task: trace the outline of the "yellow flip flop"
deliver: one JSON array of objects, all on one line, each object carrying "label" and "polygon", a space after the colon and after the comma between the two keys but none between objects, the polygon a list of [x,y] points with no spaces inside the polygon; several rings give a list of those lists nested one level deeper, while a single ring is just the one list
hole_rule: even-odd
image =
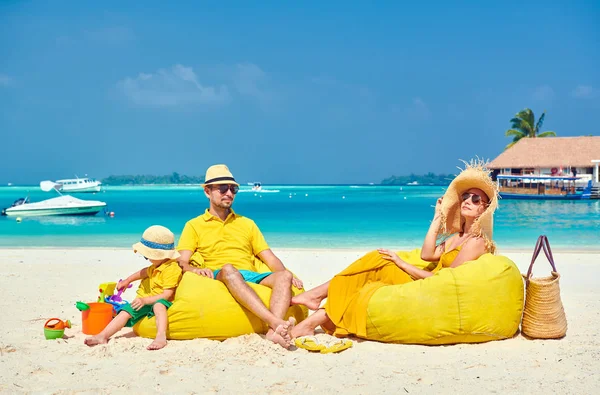
[{"label": "yellow flip flop", "polygon": [[317,337],[311,336],[303,336],[295,339],[294,342],[296,347],[304,349],[310,351],[320,351],[324,350],[326,346],[318,341]]},{"label": "yellow flip flop", "polygon": [[320,350],[320,353],[324,354],[331,353],[337,353],[352,347],[353,346],[353,342],[349,340],[345,339],[339,339],[329,342],[324,348]]}]

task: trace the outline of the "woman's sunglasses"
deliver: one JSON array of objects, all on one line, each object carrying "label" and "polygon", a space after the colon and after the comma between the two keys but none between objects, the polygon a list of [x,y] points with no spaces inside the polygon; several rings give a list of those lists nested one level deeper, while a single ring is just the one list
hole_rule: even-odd
[{"label": "woman's sunglasses", "polygon": [[232,192],[233,195],[237,194],[239,190],[239,187],[240,186],[231,184],[232,185],[226,184],[220,184],[222,185],[218,185],[216,189],[218,189],[221,194],[226,194],[228,190]]},{"label": "woman's sunglasses", "polygon": [[463,202],[471,198],[472,203],[477,205],[483,202],[484,203],[481,196],[477,194],[465,192],[465,193],[462,194],[462,200]]}]

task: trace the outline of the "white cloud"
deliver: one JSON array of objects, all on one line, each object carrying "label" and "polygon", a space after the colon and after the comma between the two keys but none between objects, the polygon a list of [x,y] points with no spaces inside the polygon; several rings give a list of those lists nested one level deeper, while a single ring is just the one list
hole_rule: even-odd
[{"label": "white cloud", "polygon": [[274,93],[267,88],[268,82],[267,74],[258,66],[252,63],[242,63],[236,65],[233,75],[233,83],[238,93],[243,96],[248,96],[256,99],[264,111],[271,108],[275,97]]},{"label": "white cloud", "polygon": [[537,87],[536,87],[533,92],[532,97],[534,100],[541,101],[551,100],[555,97],[555,93],[553,89],[548,85],[542,85]]},{"label": "white cloud", "polygon": [[13,79],[9,76],[5,74],[0,73],[0,86],[8,86],[12,84],[13,83]]},{"label": "white cloud", "polygon": [[224,85],[217,87],[207,86],[200,83],[196,74],[191,67],[187,67],[177,63],[169,69],[161,69],[153,73],[141,73],[135,78],[128,77],[118,83],[119,88],[123,91],[127,98],[137,105],[152,107],[173,107],[189,105],[199,105],[218,104],[226,102],[230,99],[228,88]]},{"label": "white cloud", "polygon": [[597,92],[592,86],[588,85],[578,85],[572,92],[572,96],[576,98],[587,99],[594,98]]}]

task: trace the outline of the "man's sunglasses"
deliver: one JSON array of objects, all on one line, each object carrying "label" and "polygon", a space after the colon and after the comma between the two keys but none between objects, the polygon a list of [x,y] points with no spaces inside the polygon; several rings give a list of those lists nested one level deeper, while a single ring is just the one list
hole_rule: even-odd
[{"label": "man's sunglasses", "polygon": [[462,201],[465,201],[471,198],[472,203],[477,205],[483,202],[484,203],[481,196],[479,195],[478,194],[465,192],[465,193],[462,194]]},{"label": "man's sunglasses", "polygon": [[221,194],[226,194],[228,190],[232,192],[233,195],[237,194],[239,190],[239,187],[240,186],[231,184],[232,185],[226,184],[222,184],[217,186],[213,189],[218,189]]}]

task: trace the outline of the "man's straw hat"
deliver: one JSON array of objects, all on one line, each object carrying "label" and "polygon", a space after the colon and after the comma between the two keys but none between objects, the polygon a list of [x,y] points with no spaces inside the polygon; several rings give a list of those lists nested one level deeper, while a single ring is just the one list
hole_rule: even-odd
[{"label": "man's straw hat", "polygon": [[153,225],[145,230],[140,241],[132,246],[134,251],[135,252],[139,252],[148,259],[160,260],[165,259],[177,259],[180,255],[175,249],[175,239],[173,233],[165,227],[158,225]]},{"label": "man's straw hat", "polygon": [[239,185],[235,180],[232,174],[226,165],[222,164],[218,164],[209,167],[205,175],[205,182],[201,185],[204,187],[208,185],[229,184]]},{"label": "man's straw hat", "polygon": [[487,209],[475,221],[469,232],[475,236],[482,237],[486,240],[486,247],[488,251],[495,252],[495,246],[493,242],[493,215],[498,206],[498,189],[496,183],[491,179],[485,161],[479,160],[473,160],[469,163],[463,161],[465,168],[451,183],[445,193],[441,205],[441,214],[442,220],[439,232],[441,236],[447,236],[462,231],[464,220],[461,215],[462,194],[473,187],[482,190],[490,200]]}]

